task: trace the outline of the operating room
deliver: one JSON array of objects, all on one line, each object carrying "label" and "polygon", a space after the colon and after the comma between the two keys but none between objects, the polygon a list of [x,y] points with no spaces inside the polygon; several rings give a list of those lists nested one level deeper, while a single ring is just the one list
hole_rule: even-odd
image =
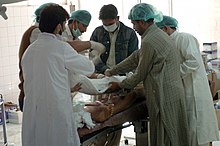
[{"label": "operating room", "polygon": [[[220,103],[219,99],[220,93],[220,0],[162,0],[52,0],[0,0],[0,102],[0,142],[8,146],[58,146],[61,142],[66,146],[129,146],[220,146]],[[50,7],[57,7],[69,15],[57,24],[53,32],[44,31],[43,22],[51,18],[45,13],[45,20],[40,15]],[[38,42],[58,48],[55,44],[47,43],[48,36],[56,36],[56,43],[62,44],[66,50],[59,50],[45,56],[53,48],[49,47],[41,52],[34,51],[41,47]],[[37,28],[39,32],[34,39],[29,41],[28,45],[24,42],[29,32]],[[61,19],[58,13],[50,17]],[[70,104],[73,112],[68,116]],[[179,34],[178,40],[171,33]],[[167,17],[172,24],[165,22]],[[65,66],[63,70],[59,72],[61,66]],[[74,130],[69,129],[64,132],[71,125]],[[56,58],[49,58],[56,53]],[[22,51],[23,44],[27,45]],[[175,52],[169,48],[176,48]],[[67,95],[60,96],[61,92]],[[120,29],[127,32],[123,34]],[[72,60],[75,65],[70,65]],[[23,97],[21,101],[21,92]]]}]

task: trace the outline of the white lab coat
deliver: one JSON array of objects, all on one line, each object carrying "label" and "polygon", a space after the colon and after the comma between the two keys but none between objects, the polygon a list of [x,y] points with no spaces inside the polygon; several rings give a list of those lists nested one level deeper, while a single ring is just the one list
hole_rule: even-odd
[{"label": "white lab coat", "polygon": [[211,142],[219,139],[218,129],[217,125],[217,121],[214,109],[212,98],[208,81],[202,58],[200,52],[199,48],[199,44],[196,38],[189,34],[185,33],[180,33],[176,31],[170,35],[175,42],[181,54],[182,63],[180,67],[182,77],[184,85],[186,96],[187,111],[188,117],[188,121],[190,128],[191,146],[196,146],[198,143],[199,145]]},{"label": "white lab coat", "polygon": [[72,72],[85,75],[91,75],[94,71],[94,65],[89,59],[77,53],[70,45],[63,41],[59,41],[55,35],[47,33],[41,33],[36,41],[30,45],[23,56],[21,63],[23,71],[24,81],[25,102],[24,107],[22,127],[22,146],[79,146],[80,144],[79,138],[75,124],[73,115],[73,111],[71,99],[70,87],[68,73]]},{"label": "white lab coat", "polygon": [[31,33],[30,39],[30,43],[33,43],[38,37],[38,36],[41,32],[39,28],[39,23],[36,22],[34,25],[38,28],[33,29],[33,31]]}]

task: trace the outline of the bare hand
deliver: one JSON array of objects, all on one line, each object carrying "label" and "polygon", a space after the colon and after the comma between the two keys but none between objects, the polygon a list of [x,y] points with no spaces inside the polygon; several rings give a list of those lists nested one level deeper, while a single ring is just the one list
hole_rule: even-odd
[{"label": "bare hand", "polygon": [[81,52],[90,48],[90,41],[84,41],[78,40],[74,40],[72,41],[66,41],[71,45],[72,49],[73,47],[75,51],[76,49],[77,52]]},{"label": "bare hand", "polygon": [[106,92],[108,93],[115,92],[121,89],[121,87],[120,87],[118,82],[110,82],[109,84],[110,86],[107,90]]},{"label": "bare hand", "polygon": [[100,79],[105,77],[105,75],[103,74],[94,73],[90,76],[88,76],[89,78],[94,79]]},{"label": "bare hand", "polygon": [[79,91],[81,88],[81,83],[77,83],[74,87],[71,88],[71,92]]}]

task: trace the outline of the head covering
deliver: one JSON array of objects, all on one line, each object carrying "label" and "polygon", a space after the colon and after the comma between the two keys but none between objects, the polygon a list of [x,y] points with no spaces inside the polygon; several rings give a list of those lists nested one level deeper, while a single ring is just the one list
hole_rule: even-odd
[{"label": "head covering", "polygon": [[84,10],[78,10],[73,12],[72,11],[71,16],[69,20],[76,20],[80,22],[80,23],[84,23],[83,24],[88,26],[90,22],[91,18],[91,15],[88,11]]},{"label": "head covering", "polygon": [[141,3],[137,4],[131,9],[129,14],[128,19],[133,20],[142,20],[146,21],[150,19],[154,19],[154,22],[158,22],[162,21],[162,12],[158,11],[155,7],[149,4],[144,3]]},{"label": "head covering", "polygon": [[164,14],[163,19],[161,22],[156,23],[156,25],[160,28],[164,28],[162,27],[167,26],[177,28],[178,26],[178,21],[174,18],[169,16],[165,16]]},{"label": "head covering", "polygon": [[54,3],[46,3],[44,4],[43,4],[36,9],[34,13],[36,17],[36,22],[39,22],[40,15],[42,10],[47,6],[52,5],[57,5]]},{"label": "head covering", "polygon": [[115,19],[118,15],[118,11],[116,7],[112,4],[107,4],[109,5],[104,5],[100,10],[99,15],[99,19],[103,20],[104,19]]}]

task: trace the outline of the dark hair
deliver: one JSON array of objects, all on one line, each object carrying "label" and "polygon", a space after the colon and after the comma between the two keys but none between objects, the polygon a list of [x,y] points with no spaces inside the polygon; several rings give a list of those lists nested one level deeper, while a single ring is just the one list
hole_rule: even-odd
[{"label": "dark hair", "polygon": [[171,27],[171,29],[176,30],[176,27]]},{"label": "dark hair", "polygon": [[102,19],[100,20],[105,19],[115,19],[117,17],[118,13],[117,9],[114,5],[110,4],[106,5],[104,5],[101,9],[99,13],[99,19]]},{"label": "dark hair", "polygon": [[57,25],[60,24],[63,26],[63,22],[67,20],[68,18],[69,20],[69,15],[67,11],[62,7],[58,5],[51,5],[46,7],[42,10],[39,23],[39,28],[41,31],[42,32],[53,33]]},{"label": "dark hair", "polygon": [[153,23],[154,21],[154,19],[152,18],[149,19],[145,22],[149,23]]},{"label": "dark hair", "polygon": [[36,16],[36,22],[39,22],[40,18],[40,16]]},{"label": "dark hair", "polygon": [[73,20],[71,19],[68,20],[68,25],[73,23]]}]

